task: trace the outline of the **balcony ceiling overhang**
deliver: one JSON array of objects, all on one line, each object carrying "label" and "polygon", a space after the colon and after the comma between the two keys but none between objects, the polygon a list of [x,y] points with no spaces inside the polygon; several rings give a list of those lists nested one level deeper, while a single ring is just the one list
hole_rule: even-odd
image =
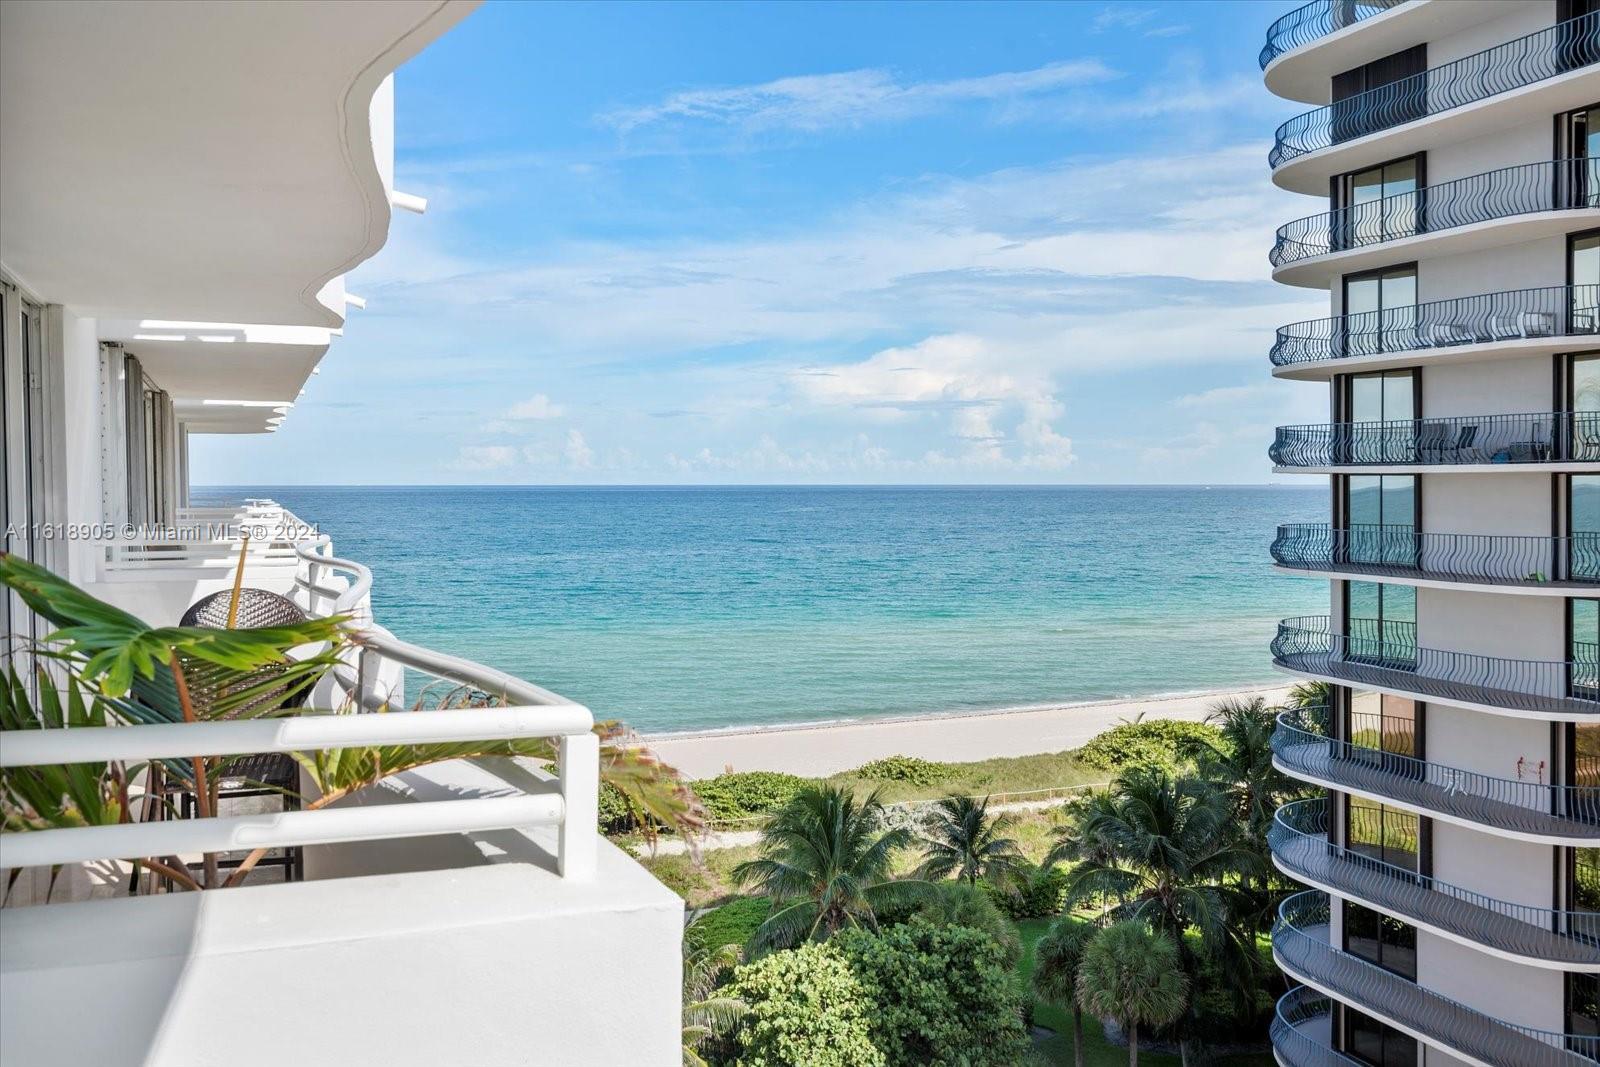
[{"label": "balcony ceiling overhang", "polygon": [[339,326],[343,313],[341,275],[379,250],[389,231],[393,123],[385,93],[374,107],[374,96],[394,69],[471,12],[476,0],[375,0],[314,4],[239,0],[224,4],[87,2],[62,3],[15,0],[0,12],[0,262],[40,298],[94,316]]},{"label": "balcony ceiling overhang", "polygon": [[1380,58],[1513,12],[1525,5],[1525,0],[1410,0],[1391,9],[1345,27],[1277,57],[1263,71],[1267,88],[1279,97],[1314,104],[1330,103],[1332,76]]}]

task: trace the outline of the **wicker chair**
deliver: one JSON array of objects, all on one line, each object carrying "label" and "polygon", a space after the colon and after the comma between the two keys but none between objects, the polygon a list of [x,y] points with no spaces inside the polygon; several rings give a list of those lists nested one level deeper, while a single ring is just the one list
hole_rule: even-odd
[{"label": "wicker chair", "polygon": [[[224,768],[218,794],[219,802],[266,796],[280,796],[285,811],[298,809],[299,768],[291,756],[281,753],[261,753],[237,757]],[[234,628],[247,629],[286,625],[306,620],[306,614],[289,599],[265,589],[241,588]],[[179,623],[184,627],[227,628],[231,589],[205,596],[186,610]],[[229,718],[248,717],[282,707],[299,706],[307,696],[303,687],[268,690],[262,697],[230,714]],[[297,846],[264,857],[256,867],[283,867],[285,880],[299,880],[303,872],[303,851]],[[166,791],[177,800],[185,818],[193,818],[198,800],[186,783],[168,778]],[[222,694],[220,687],[203,683],[204,672],[197,672],[190,692],[197,709],[203,709]],[[250,678],[251,684],[258,684],[268,675],[281,672],[281,668],[267,667]],[[219,868],[237,867],[239,860],[219,859]]]}]

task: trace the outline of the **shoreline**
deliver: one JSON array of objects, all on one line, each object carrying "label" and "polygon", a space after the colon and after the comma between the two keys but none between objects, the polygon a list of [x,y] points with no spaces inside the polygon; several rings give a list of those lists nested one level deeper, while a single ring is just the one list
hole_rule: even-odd
[{"label": "shoreline", "polygon": [[1273,704],[1282,699],[1290,687],[1285,683],[1221,689],[1203,692],[1083,702],[800,723],[641,734],[641,743],[689,778],[710,778],[731,767],[734,771],[771,770],[816,777],[837,773],[886,756],[907,755],[942,761],[959,762],[1057,752],[1081,746],[1095,735],[1135,716],[1201,721],[1215,701],[1228,697],[1263,697]]}]

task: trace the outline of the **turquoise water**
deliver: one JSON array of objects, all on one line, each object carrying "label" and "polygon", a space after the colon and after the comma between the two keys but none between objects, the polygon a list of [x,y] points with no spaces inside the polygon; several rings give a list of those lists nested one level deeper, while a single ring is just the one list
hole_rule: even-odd
[{"label": "turquoise water", "polygon": [[270,495],[332,536],[339,554],[372,566],[376,617],[406,639],[490,664],[587,703],[598,715],[657,731],[774,724],[1076,701],[1211,689],[1274,680],[1266,647],[1278,617],[1326,611],[1326,584],[1274,574],[1266,549],[1277,523],[1325,521],[1326,489],[1309,487],[823,488],[236,487],[195,493],[195,501]]}]

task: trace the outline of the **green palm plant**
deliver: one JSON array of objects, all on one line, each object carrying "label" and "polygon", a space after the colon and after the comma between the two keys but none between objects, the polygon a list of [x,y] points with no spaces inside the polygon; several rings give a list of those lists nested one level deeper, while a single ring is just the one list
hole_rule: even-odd
[{"label": "green palm plant", "polygon": [[742,962],[742,952],[738,945],[728,944],[714,949],[694,944],[691,939],[686,939],[684,949],[682,1043],[683,1067],[710,1067],[702,1053],[707,1042],[727,1035],[748,1012],[748,1005],[741,998],[718,991],[718,981],[721,976]]},{"label": "green palm plant", "polygon": [[[1108,800],[1091,809],[1082,832],[1101,849],[1101,854],[1081,861],[1068,875],[1066,889],[1068,906],[1110,894],[1120,902],[1107,912],[1112,921],[1139,920],[1170,938],[1177,946],[1182,970],[1193,981],[1199,977],[1201,957],[1215,961],[1225,973],[1238,977],[1231,987],[1244,1008],[1260,967],[1254,936],[1257,901],[1242,881],[1265,877],[1268,867],[1256,848],[1241,840],[1234,824],[1234,806],[1229,795],[1196,775],[1177,777],[1161,768],[1140,766],[1127,769],[1111,784]],[[1198,954],[1184,937],[1191,930],[1198,935]]]},{"label": "green palm plant", "polygon": [[1083,1007],[1076,994],[1078,973],[1085,948],[1097,932],[1097,928],[1085,921],[1070,915],[1063,915],[1056,918],[1035,947],[1035,960],[1031,983],[1035,996],[1047,1003],[1062,1007],[1070,1006],[1074,1016],[1074,1067],[1084,1067]]},{"label": "green palm plant", "polygon": [[1129,1037],[1129,1067],[1138,1065],[1140,1026],[1158,1028],[1175,1022],[1183,1013],[1188,1002],[1189,982],[1179,965],[1179,952],[1172,938],[1137,920],[1121,922],[1098,932],[1086,945],[1078,968],[1076,985],[1077,999],[1085,1011],[1114,1019]]},{"label": "green palm plant", "polygon": [[1302,787],[1275,768],[1271,744],[1276,722],[1277,711],[1258,697],[1247,701],[1230,698],[1212,704],[1207,721],[1219,728],[1219,742],[1197,741],[1190,752],[1201,777],[1219,787],[1233,801],[1235,816],[1247,839],[1263,845],[1277,808],[1287,799],[1303,791]]},{"label": "green palm plant", "polygon": [[1299,709],[1327,707],[1331,703],[1332,693],[1332,684],[1324,681],[1302,681],[1296,683],[1290,688],[1286,706]]},{"label": "green palm plant", "polygon": [[921,842],[925,857],[919,869],[919,876],[930,881],[954,876],[973,886],[982,878],[1001,883],[1018,872],[1024,860],[1016,839],[1003,835],[1013,820],[1004,814],[991,818],[988,813],[989,797],[977,798],[951,794],[934,805],[932,819]]},{"label": "green palm plant", "polygon": [[802,788],[761,830],[761,857],[735,865],[731,874],[738,885],[753,887],[773,900],[773,911],[755,932],[750,943],[757,950],[792,946],[806,939],[824,940],[842,928],[861,926],[877,929],[876,910],[887,906],[908,905],[926,897],[932,883],[919,879],[896,880],[893,876],[894,855],[915,840],[907,828],[881,829],[883,806],[878,790],[860,801],[849,788],[821,784]]}]

